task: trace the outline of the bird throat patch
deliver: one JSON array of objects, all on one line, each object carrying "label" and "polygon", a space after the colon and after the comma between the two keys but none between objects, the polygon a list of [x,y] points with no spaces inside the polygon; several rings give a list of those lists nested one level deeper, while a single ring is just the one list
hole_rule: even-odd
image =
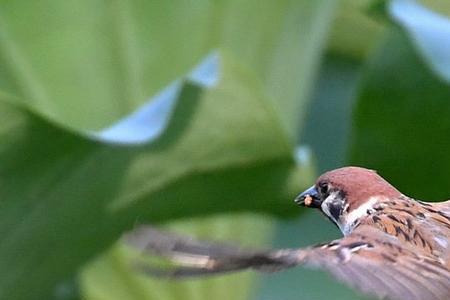
[{"label": "bird throat patch", "polygon": [[344,200],[343,195],[342,195],[338,192],[333,192],[324,200],[321,206],[322,210],[326,216],[327,215],[339,228],[340,226],[340,221],[339,221],[343,211],[344,205]]}]

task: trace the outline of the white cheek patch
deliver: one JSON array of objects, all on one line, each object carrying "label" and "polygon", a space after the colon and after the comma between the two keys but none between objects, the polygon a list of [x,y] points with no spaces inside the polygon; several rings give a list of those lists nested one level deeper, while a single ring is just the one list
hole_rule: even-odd
[{"label": "white cheek patch", "polygon": [[378,197],[371,197],[364,203],[355,209],[348,213],[346,213],[348,207],[348,203],[342,203],[343,206],[342,213],[338,219],[334,217],[329,208],[336,204],[336,202],[345,201],[340,198],[339,192],[333,192],[322,202],[321,207],[322,211],[331,219],[335,222],[345,237],[346,236],[351,233],[355,226],[359,225],[359,219],[360,219],[368,215],[368,211],[371,211],[376,203],[379,203],[383,200]]},{"label": "white cheek patch", "polygon": [[370,197],[365,203],[361,205],[357,208],[353,210],[349,213],[345,215],[344,220],[342,227],[340,225],[341,230],[344,235],[345,236],[351,233],[351,232],[359,219],[368,215],[367,211],[373,210],[372,209],[375,204],[380,202],[380,201],[379,197]]},{"label": "white cheek patch", "polygon": [[330,211],[330,207],[332,204],[333,203],[337,201],[341,201],[343,200],[339,199],[338,192],[333,192],[322,202],[321,207],[322,211],[330,218],[335,221],[335,222],[340,228],[340,221],[335,219],[335,218],[331,212]]}]

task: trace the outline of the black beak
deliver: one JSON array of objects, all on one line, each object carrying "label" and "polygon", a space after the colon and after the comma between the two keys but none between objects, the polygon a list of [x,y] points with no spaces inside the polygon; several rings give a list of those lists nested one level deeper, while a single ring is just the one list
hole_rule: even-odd
[{"label": "black beak", "polygon": [[318,208],[320,207],[322,201],[320,200],[319,195],[314,185],[297,196],[294,201],[296,203],[301,206],[305,206],[309,207]]}]

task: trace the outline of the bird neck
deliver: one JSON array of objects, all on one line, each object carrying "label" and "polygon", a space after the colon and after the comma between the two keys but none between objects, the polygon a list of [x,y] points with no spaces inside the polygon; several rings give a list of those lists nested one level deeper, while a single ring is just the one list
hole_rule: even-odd
[{"label": "bird neck", "polygon": [[356,208],[355,208],[348,212],[344,212],[341,218],[340,222],[338,222],[338,226],[343,234],[345,236],[349,235],[353,230],[356,227],[360,224],[360,220],[367,216],[373,208],[375,204],[380,202],[380,196],[374,196],[369,198]]}]

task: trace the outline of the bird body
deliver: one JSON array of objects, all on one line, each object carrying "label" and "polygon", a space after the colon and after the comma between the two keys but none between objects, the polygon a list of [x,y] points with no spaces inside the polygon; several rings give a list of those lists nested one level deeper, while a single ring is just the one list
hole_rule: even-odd
[{"label": "bird body", "polygon": [[141,227],[127,236],[127,240],[132,244],[146,250],[169,258],[178,263],[179,267],[168,271],[160,270],[146,265],[143,270],[154,275],[180,277],[214,274],[241,270],[250,268],[262,271],[278,271],[282,269],[299,265],[304,265],[327,270],[340,280],[364,293],[383,299],[412,300],[427,299],[442,300],[450,298],[450,202],[428,203],[412,199],[404,195],[374,171],[357,167],[347,167],[327,172],[319,177],[314,186],[299,195],[294,201],[299,205],[318,209],[343,232],[344,238],[306,248],[263,251],[245,250],[238,247],[205,242],[160,232],[152,227]]}]

